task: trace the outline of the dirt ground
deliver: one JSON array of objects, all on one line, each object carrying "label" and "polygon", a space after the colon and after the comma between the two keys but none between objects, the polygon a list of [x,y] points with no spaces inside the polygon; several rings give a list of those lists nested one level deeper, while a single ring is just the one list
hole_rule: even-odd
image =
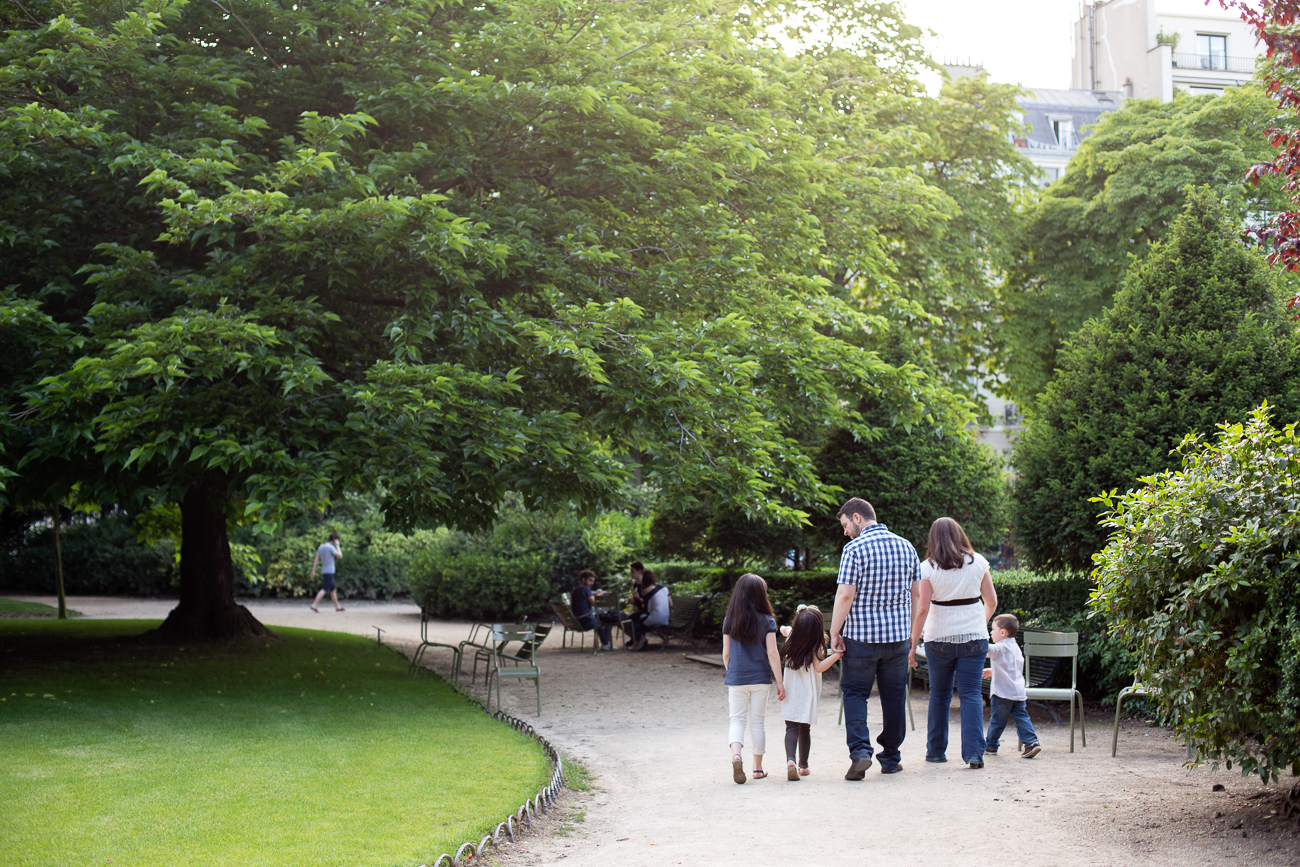
[{"label": "dirt ground", "polygon": [[[785,780],[780,707],[773,696],[767,712],[769,778],[736,785],[731,779],[726,737],[726,702],[721,670],[686,659],[686,645],[635,653],[620,651],[597,654],[562,648],[558,626],[540,653],[543,714],[536,716],[532,683],[507,684],[502,693],[506,708],[533,724],[566,755],[584,763],[594,776],[591,790],[570,796],[561,814],[495,860],[503,864],[628,865],[743,863],[770,864],[1000,863],[1011,860],[1079,865],[1300,865],[1300,835],[1278,814],[1291,780],[1267,787],[1234,771],[1184,768],[1185,748],[1164,731],[1130,719],[1121,724],[1118,758],[1110,757],[1111,716],[1096,710],[1088,714],[1088,746],[1069,751],[1069,728],[1036,709],[1030,711],[1045,750],[1031,761],[1012,754],[989,758],[981,771],[957,762],[955,741],[947,765],[923,762],[927,697],[922,688],[911,697],[916,726],[902,746],[904,772],[884,777],[874,765],[862,783],[842,779],[849,761],[835,701],[824,701],[812,732],[811,775],[795,783]],[[417,608],[394,603],[347,603],[348,611],[312,613],[303,602],[249,601],[253,614],[269,625],[330,629],[375,637],[374,625],[385,629],[383,641],[410,651],[419,637]],[[92,617],[163,617],[174,603],[77,597],[68,605]],[[468,634],[467,623],[439,622],[430,626],[432,640],[456,642]],[[431,648],[425,659],[434,670],[448,674],[450,653]],[[881,715],[873,697],[869,720],[876,735]],[[960,736],[954,704],[949,732]]]}]

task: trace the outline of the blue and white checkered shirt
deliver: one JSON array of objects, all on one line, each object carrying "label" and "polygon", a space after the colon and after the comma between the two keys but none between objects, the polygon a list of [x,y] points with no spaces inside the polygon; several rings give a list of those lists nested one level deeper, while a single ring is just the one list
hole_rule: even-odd
[{"label": "blue and white checkered shirt", "polygon": [[918,557],[914,546],[906,540],[888,531],[885,525],[877,523],[864,528],[860,535],[846,544],[843,550],[837,583],[855,585],[857,589],[851,608],[841,632],[843,637],[867,643],[884,643],[910,640],[911,625],[911,585],[920,579]]}]

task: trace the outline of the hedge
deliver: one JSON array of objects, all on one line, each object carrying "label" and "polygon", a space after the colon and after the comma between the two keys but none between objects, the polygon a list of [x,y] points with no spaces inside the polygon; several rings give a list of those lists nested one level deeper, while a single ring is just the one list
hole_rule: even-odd
[{"label": "hedge", "polygon": [[[178,583],[174,545],[168,541],[145,546],[138,542],[130,517],[124,514],[113,514],[86,520],[79,518],[64,528],[60,536],[65,592],[70,595],[100,595],[146,597],[175,596]],[[12,593],[52,594],[56,593],[53,528],[33,528],[26,533],[23,545],[0,553],[0,591]]]}]

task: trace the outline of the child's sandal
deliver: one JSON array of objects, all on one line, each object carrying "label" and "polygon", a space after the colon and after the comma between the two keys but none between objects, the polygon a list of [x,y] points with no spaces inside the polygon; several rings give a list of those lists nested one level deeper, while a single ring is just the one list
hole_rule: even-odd
[{"label": "child's sandal", "polygon": [[798,773],[802,776],[806,776],[810,774],[809,768],[805,767],[799,767]]},{"label": "child's sandal", "polygon": [[799,772],[794,762],[787,762],[787,781],[799,781]]}]

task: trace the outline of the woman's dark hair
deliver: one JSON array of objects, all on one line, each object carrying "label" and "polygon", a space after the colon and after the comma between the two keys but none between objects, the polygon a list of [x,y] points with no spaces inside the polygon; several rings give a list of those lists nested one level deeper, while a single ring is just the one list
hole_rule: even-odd
[{"label": "woman's dark hair", "polygon": [[794,670],[805,668],[814,662],[825,658],[826,639],[824,631],[824,619],[821,611],[815,606],[808,606],[797,611],[792,623],[790,634],[780,651],[784,667]]},{"label": "woman's dark hair", "polygon": [[767,585],[761,577],[752,573],[745,573],[737,579],[725,614],[726,633],[732,640],[747,643],[758,642],[768,632],[766,617],[774,617],[774,612],[767,595]]},{"label": "woman's dark hair", "polygon": [[933,522],[929,532],[928,542],[927,559],[939,569],[949,570],[961,568],[969,562],[974,562],[975,551],[963,529],[957,521],[948,517],[941,517]]},{"label": "woman's dark hair", "polygon": [[645,568],[642,573],[641,587],[653,586],[657,583],[655,575],[653,571]]}]

